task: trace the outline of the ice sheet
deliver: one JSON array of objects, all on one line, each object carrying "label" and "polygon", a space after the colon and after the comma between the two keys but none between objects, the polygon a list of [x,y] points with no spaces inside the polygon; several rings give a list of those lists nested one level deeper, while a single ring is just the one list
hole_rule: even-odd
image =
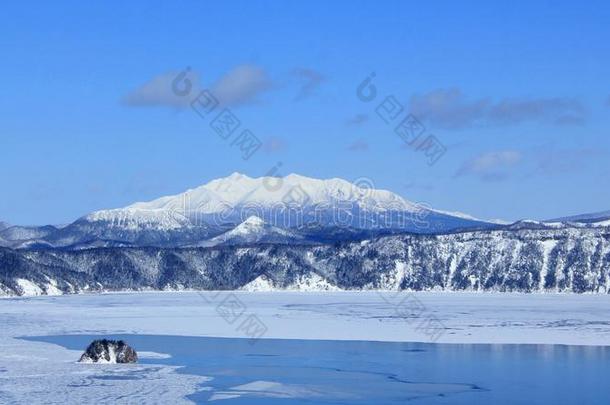
[{"label": "ice sheet", "polygon": [[[52,344],[15,339],[21,336],[76,334],[88,334],[102,337],[118,333],[226,337],[248,337],[238,326],[241,321],[230,323],[220,308],[227,299],[236,299],[243,307],[243,314],[256,316],[266,328],[263,338],[400,341],[430,342],[430,336],[417,326],[426,319],[435,318],[443,328],[436,342],[451,343],[549,343],[583,345],[608,345],[610,341],[610,295],[465,293],[422,293],[384,294],[373,292],[240,292],[177,293],[167,292],[16,298],[0,300],[0,402],[27,402],[63,403],[67,395],[76,402],[121,403],[121,398],[137,403],[146,398],[155,398],[164,403],[181,403],[187,395],[206,387],[206,377],[177,373],[175,367],[166,365],[86,365],[75,363],[82,352],[67,350]],[[254,392],[253,386],[231,388],[218,394],[218,399]],[[142,358],[164,359],[163,353],[142,353]],[[279,387],[275,391],[285,394],[296,387]]]}]

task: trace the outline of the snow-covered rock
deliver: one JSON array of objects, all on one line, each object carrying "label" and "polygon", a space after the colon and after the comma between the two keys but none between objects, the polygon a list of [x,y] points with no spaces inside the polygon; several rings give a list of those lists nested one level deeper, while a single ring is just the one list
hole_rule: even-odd
[{"label": "snow-covered rock", "polygon": [[20,295],[29,296],[37,296],[43,294],[43,290],[37,285],[33,282],[27,279],[17,278],[15,281],[21,293]]},{"label": "snow-covered rock", "polygon": [[84,363],[103,363],[107,364],[130,363],[137,363],[138,359],[137,352],[122,340],[114,340],[102,339],[93,341],[82,355],[79,362]]}]

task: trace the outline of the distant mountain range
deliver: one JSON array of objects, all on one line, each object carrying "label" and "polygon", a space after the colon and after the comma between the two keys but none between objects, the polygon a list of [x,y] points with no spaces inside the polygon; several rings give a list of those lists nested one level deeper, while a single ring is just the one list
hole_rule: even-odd
[{"label": "distant mountain range", "polygon": [[[171,247],[190,246],[206,246],[220,243],[223,234],[237,227],[248,227],[242,223],[250,218],[257,218],[268,225],[256,230],[259,239],[242,236],[233,240],[272,241],[276,243],[311,243],[355,239],[400,232],[425,233],[441,233],[464,229],[487,229],[498,225],[462,214],[445,212],[416,204],[388,191],[373,189],[339,179],[320,180],[292,174],[282,178],[269,177],[253,178],[237,173],[225,178],[214,180],[204,185],[177,195],[164,197],[150,202],[136,203],[125,208],[97,211],[85,216],[66,226],[25,227],[15,226],[0,230],[0,243],[7,247],[18,248],[64,248],[79,249],[92,247],[141,246]],[[261,236],[259,232],[269,232],[274,235]]]},{"label": "distant mountain range", "polygon": [[0,295],[48,294],[90,291],[160,289],[416,289],[523,291],[609,292],[610,285],[610,211],[542,221],[524,220],[509,224],[479,220],[464,214],[447,212],[416,204],[388,191],[372,189],[365,184],[353,184],[341,179],[319,180],[296,175],[254,178],[236,173],[180,194],[122,208],[93,212],[65,226],[23,227],[0,223]]},{"label": "distant mountain range", "polygon": [[584,224],[590,223],[594,224],[603,222],[610,221],[610,211],[603,211],[601,212],[593,213],[564,217],[547,221],[545,222],[561,222],[586,223]]}]

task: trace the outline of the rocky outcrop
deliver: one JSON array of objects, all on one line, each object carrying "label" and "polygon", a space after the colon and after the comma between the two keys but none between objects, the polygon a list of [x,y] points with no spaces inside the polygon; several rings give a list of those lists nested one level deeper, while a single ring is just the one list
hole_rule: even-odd
[{"label": "rocky outcrop", "polygon": [[96,340],[91,343],[81,357],[79,362],[84,363],[108,363],[112,364],[119,363],[136,363],[138,360],[137,352],[122,340],[114,340],[102,339],[100,340]]}]

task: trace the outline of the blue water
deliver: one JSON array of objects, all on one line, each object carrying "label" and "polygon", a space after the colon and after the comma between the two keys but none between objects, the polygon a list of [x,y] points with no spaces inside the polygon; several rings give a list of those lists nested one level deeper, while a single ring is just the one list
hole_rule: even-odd
[{"label": "blue water", "polygon": [[[214,377],[206,384],[212,391],[200,391],[189,398],[198,403],[206,402],[216,393],[236,393],[242,396],[217,402],[223,404],[396,404],[408,402],[432,404],[610,404],[610,390],[606,384],[610,375],[610,347],[589,347],[550,345],[472,345],[343,341],[283,340],[268,339],[260,340],[253,345],[245,339],[144,335],[114,335],[105,337],[125,340],[137,350],[172,354],[168,359],[143,359],[143,363],[185,366],[178,372]],[[273,398],[258,392],[235,391],[230,388],[256,381],[280,382],[288,389],[290,397]],[[86,334],[26,338],[30,340],[49,342],[74,350],[83,350],[92,340],[100,337]]]}]

